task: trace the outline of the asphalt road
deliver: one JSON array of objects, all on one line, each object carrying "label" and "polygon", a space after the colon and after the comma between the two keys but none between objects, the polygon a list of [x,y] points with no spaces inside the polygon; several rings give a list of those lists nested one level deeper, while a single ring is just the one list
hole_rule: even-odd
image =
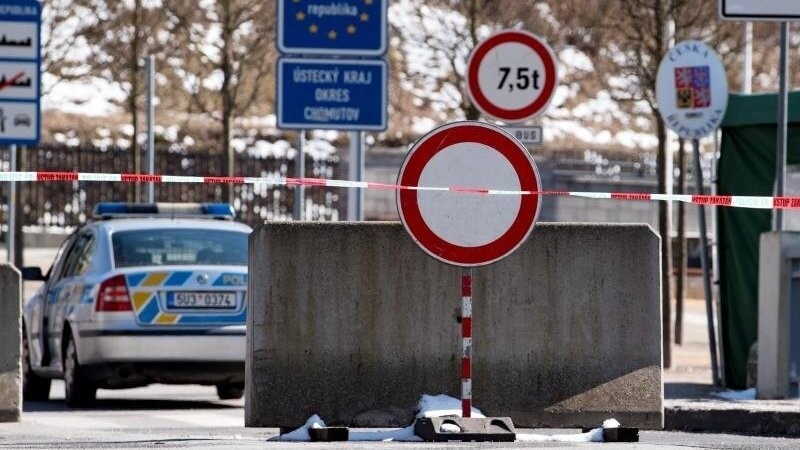
[{"label": "asphalt road", "polygon": [[[277,428],[244,428],[244,400],[219,401],[213,387],[156,385],[144,388],[113,391],[99,390],[97,403],[91,408],[76,410],[67,409],[63,403],[63,383],[58,381],[53,384],[50,402],[25,402],[22,423],[0,423],[0,449],[122,449],[145,448],[173,449],[228,448],[240,449],[293,448],[311,449],[352,448],[418,449],[425,448],[583,448],[670,449],[701,448],[724,449],[800,449],[800,439],[792,439],[714,434],[643,431],[638,444],[589,443],[581,444],[549,443],[477,444],[379,443],[301,443],[267,442],[278,434]],[[704,337],[705,330],[702,314],[702,304],[689,304],[686,318],[687,344],[676,351],[677,366],[665,373],[665,379],[684,381],[709,378],[707,347],[692,336]],[[42,266],[46,270],[53,258],[55,249],[33,249],[26,252],[26,264]],[[579,430],[517,430],[525,433],[562,434]],[[29,296],[38,285],[31,284],[25,287]],[[0,249],[0,261],[4,259]]]},{"label": "asphalt road", "polygon": [[[244,428],[244,401],[219,401],[213,388],[201,386],[173,386],[157,385],[144,388],[113,391],[100,389],[96,405],[88,409],[70,410],[63,405],[63,383],[57,381],[52,388],[50,402],[25,402],[22,423],[0,424],[0,449],[108,449],[155,448],[164,449],[235,448],[239,449],[290,448],[317,449],[340,448],[365,448],[408,449],[431,448],[584,448],[588,447],[605,448],[656,449],[689,448],[737,449],[741,448],[792,449],[800,448],[800,440],[730,435],[642,431],[639,444],[587,443],[576,444],[556,443],[537,444],[525,443],[502,444],[482,443],[457,443],[439,444],[417,443],[294,443],[266,441],[279,433],[275,428]],[[550,434],[576,432],[578,430],[518,430],[521,432]]]}]

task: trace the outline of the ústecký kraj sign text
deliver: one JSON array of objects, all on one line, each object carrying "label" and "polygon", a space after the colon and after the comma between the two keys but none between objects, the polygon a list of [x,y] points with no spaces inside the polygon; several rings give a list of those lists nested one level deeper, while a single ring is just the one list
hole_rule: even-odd
[{"label": "\u00fasteck\u00fd kraj sign text", "polygon": [[728,98],[728,85],[724,67],[718,55],[710,47],[699,41],[690,40],[681,42],[671,48],[661,61],[657,76],[656,91],[659,113],[669,128],[685,139],[700,139],[714,132],[720,125],[726,110]]},{"label": "\u00fasteck\u00fd kraj sign text", "polygon": [[278,108],[278,128],[305,129],[372,130],[377,131],[387,129],[387,63],[383,60],[311,59],[303,58],[279,58],[278,63]]}]

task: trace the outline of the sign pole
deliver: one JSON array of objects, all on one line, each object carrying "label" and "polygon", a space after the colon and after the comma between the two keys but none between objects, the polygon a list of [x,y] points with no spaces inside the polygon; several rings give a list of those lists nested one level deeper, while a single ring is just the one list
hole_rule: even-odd
[{"label": "sign pole", "polygon": [[472,357],[473,353],[472,346],[472,267],[462,267],[462,274],[461,293],[462,297],[461,318],[462,350],[461,381],[462,417],[467,418],[471,418],[472,390]]},{"label": "sign pole", "polygon": [[[154,82],[155,72],[155,65],[153,55],[149,55],[146,60],[147,84],[147,155],[148,173],[152,175],[155,171],[154,164],[155,155],[154,140],[154,122],[155,108],[154,104],[155,88]],[[148,203],[155,203],[154,181],[148,182],[147,193]]]},{"label": "sign pole", "polygon": [[[775,189],[775,196],[783,196],[785,191],[786,148],[787,132],[788,106],[788,45],[787,41],[788,27],[788,22],[784,21],[780,23],[780,47],[779,70],[778,119],[777,127],[778,128],[776,156]],[[774,216],[773,231],[782,231],[784,227],[782,209],[775,209]]]},{"label": "sign pole", "polygon": [[[365,142],[364,138],[365,136],[363,131],[357,131],[355,135],[357,143],[357,154],[358,158],[357,175],[356,181],[360,182],[365,180]],[[364,220],[364,207],[365,189],[358,189],[358,201],[357,214],[359,222]]]},{"label": "sign pole", "polygon": [[[296,169],[294,174],[298,178],[305,178],[305,159],[304,150],[305,130],[301,129],[298,133],[298,151],[296,155],[295,164]],[[298,221],[303,220],[304,187],[301,183],[295,186],[294,199],[293,219]]]},{"label": "sign pole", "polygon": [[[365,168],[363,141],[364,133],[360,131],[354,131],[349,133],[350,145],[348,179],[352,181],[363,181]],[[360,189],[352,189],[348,192],[347,221],[360,221],[364,220],[364,190]]]},{"label": "sign pole", "polygon": [[[16,182],[11,180],[9,185],[8,214],[8,223],[7,246],[7,261],[13,264],[14,260],[16,242],[15,241],[16,215],[17,211],[16,204]],[[17,144],[13,144],[9,147],[10,157],[10,166],[13,172],[17,170]]]},{"label": "sign pole", "polygon": [[[705,297],[708,329],[709,347],[710,352],[713,382],[716,387],[721,385],[717,361],[717,352],[716,337],[713,319],[714,319],[712,299],[711,281],[708,263],[708,241],[705,212],[705,207],[702,205],[698,205],[698,215],[701,243],[701,263],[703,274],[703,280]],[[703,175],[700,163],[699,139],[692,139],[695,173],[696,195],[703,195]]]}]

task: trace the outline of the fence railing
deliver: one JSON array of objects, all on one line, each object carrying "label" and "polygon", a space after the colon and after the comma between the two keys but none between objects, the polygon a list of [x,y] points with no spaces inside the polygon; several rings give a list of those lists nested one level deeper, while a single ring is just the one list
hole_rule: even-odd
[{"label": "fence railing", "polygon": [[[22,197],[24,226],[71,228],[86,222],[95,204],[104,201],[134,201],[137,185],[132,183],[60,182],[17,183]],[[90,146],[44,145],[19,151],[24,171],[70,171],[112,173],[133,173],[133,159],[130,150],[115,147],[99,148]],[[290,187],[258,187],[250,185],[234,185],[234,206],[239,220],[252,225],[267,220],[288,220],[292,217],[294,194]],[[156,144],[156,173],[191,176],[224,175],[225,155],[218,152],[203,151]],[[229,201],[223,184],[155,184],[155,201],[168,202],[202,202]],[[275,176],[294,176],[294,159],[254,156],[242,151],[236,155],[235,175],[260,177]],[[306,220],[337,220],[340,216],[340,201],[338,195],[320,187],[306,188]],[[340,177],[338,157],[321,160],[306,156],[306,177]],[[0,224],[8,224],[8,182],[0,186]],[[0,148],[0,161],[3,170],[10,170],[8,148]],[[142,199],[146,198],[146,184],[139,185]]]}]

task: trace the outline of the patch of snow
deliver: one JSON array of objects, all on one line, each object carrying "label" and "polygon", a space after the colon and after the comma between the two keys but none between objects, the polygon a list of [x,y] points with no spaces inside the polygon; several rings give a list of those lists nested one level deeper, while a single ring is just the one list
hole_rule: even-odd
[{"label": "patch of snow", "polygon": [[588,442],[604,442],[603,433],[603,429],[608,428],[619,428],[620,424],[615,418],[605,419],[601,427],[593,429],[584,433],[560,434],[549,435],[533,434],[517,433],[516,438],[518,442],[565,442],[569,443]]},{"label": "patch of snow", "polygon": [[313,415],[307,420],[303,426],[289,433],[274,437],[269,440],[282,441],[310,441],[309,428],[321,428],[326,427],[325,422],[317,415]]},{"label": "patch of snow", "polygon": [[[615,419],[611,418],[604,421],[602,427],[596,428],[584,433],[560,434],[549,435],[526,433],[517,433],[516,438],[517,442],[562,442],[569,443],[592,442],[603,442],[603,428],[618,428],[621,424]],[[421,438],[414,434],[414,425],[399,429],[378,431],[349,431],[349,441],[374,442],[388,441],[407,442],[421,442]],[[450,411],[449,407],[456,403],[460,404],[460,400],[444,395],[432,396],[424,395],[420,403],[420,412],[416,417],[437,417],[433,410],[422,409],[423,405],[447,413],[454,412],[457,414],[443,414],[460,416],[460,409]],[[324,422],[319,416],[315,415],[308,419],[303,426],[289,433],[271,438],[270,441],[310,441],[309,428],[317,428],[326,427]],[[443,430],[458,433],[461,429]],[[473,417],[484,417],[482,415]]]},{"label": "patch of snow", "polygon": [[590,58],[584,53],[572,46],[566,46],[559,53],[559,59],[565,64],[579,71],[590,72],[594,71],[594,66]]},{"label": "patch of snow", "polygon": [[[423,394],[418,406],[417,418],[424,418],[450,416],[461,416],[461,400],[449,396],[444,394],[434,395]],[[478,409],[472,406],[472,417],[481,418],[487,417]]]},{"label": "patch of snow", "polygon": [[539,434],[533,434],[517,433],[516,438],[517,442],[567,442],[571,443],[586,442],[603,442],[603,428],[596,428],[584,433],[562,434],[547,435]]},{"label": "patch of snow", "polygon": [[602,425],[602,428],[606,429],[619,428],[621,424],[616,419],[612,418],[605,420]]},{"label": "patch of snow", "polygon": [[339,136],[340,131],[334,130],[314,130],[311,134],[312,137],[318,139],[329,141],[335,141]]},{"label": "patch of snow", "polygon": [[42,106],[44,110],[56,110],[67,113],[79,114],[94,117],[102,117],[118,113],[122,110],[114,103],[125,100],[125,93],[119,86],[99,78],[90,78],[83,81],[59,81],[56,77],[45,73],[42,78],[43,88],[46,93],[42,99]]},{"label": "patch of snow", "polygon": [[427,133],[440,124],[431,118],[423,117],[415,117],[411,119],[413,122],[412,127],[412,131],[417,134],[420,135]]},{"label": "patch of snow", "polygon": [[231,147],[233,148],[235,152],[240,153],[244,151],[247,147],[247,143],[244,139],[238,138],[232,138],[230,142]]},{"label": "patch of snow", "polygon": [[336,148],[328,140],[321,139],[306,140],[303,150],[306,154],[311,156],[315,160],[324,160],[335,154]]},{"label": "patch of snow", "polygon": [[726,400],[736,401],[741,400],[755,400],[756,396],[756,389],[754,388],[738,391],[734,390],[730,390],[719,392],[712,393],[712,396]]},{"label": "patch of snow", "polygon": [[131,147],[131,141],[127,139],[119,138],[114,142],[116,142],[116,146],[117,146],[123,149],[127,149]]},{"label": "patch of snow", "polygon": [[420,442],[423,440],[414,434],[414,426],[412,425],[402,429],[382,431],[349,431],[349,441],[376,442],[374,441],[390,442],[394,441],[405,442]]}]

